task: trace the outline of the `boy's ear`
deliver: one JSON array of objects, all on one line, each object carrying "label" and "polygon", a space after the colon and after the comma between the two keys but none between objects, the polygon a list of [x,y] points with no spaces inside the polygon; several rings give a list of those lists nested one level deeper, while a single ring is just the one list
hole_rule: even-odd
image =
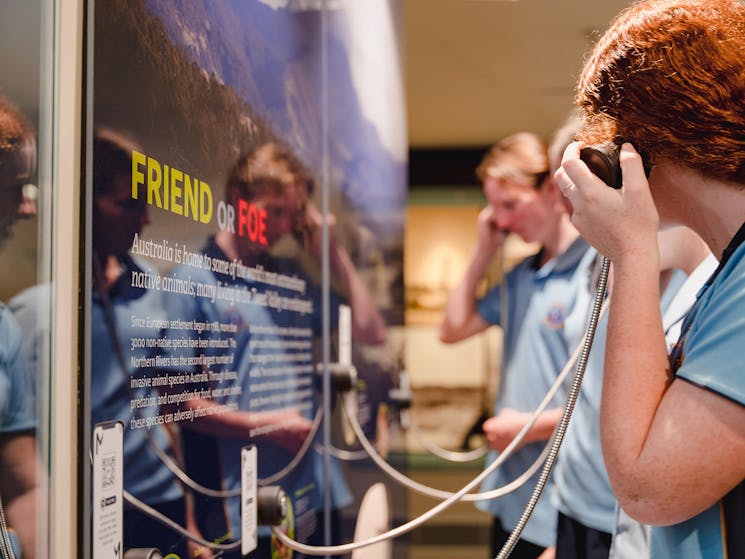
[{"label": "boy's ear", "polygon": [[564,197],[552,176],[544,182],[542,187],[545,191],[545,195],[551,200],[553,201],[555,207],[560,211],[571,214],[573,210],[568,200]]},{"label": "boy's ear", "polygon": [[564,198],[554,179],[553,176],[549,176],[543,183],[541,187],[542,190],[553,199],[557,199]]}]

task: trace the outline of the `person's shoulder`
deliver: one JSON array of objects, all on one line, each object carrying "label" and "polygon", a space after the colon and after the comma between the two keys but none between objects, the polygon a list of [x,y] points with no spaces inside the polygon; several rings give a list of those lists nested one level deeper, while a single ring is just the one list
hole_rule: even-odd
[{"label": "person's shoulder", "polygon": [[535,273],[540,265],[536,264],[540,261],[540,251],[537,252],[524,257],[515,264],[505,275],[506,277],[517,276],[527,273]]},{"label": "person's shoulder", "polygon": [[585,267],[593,266],[598,256],[597,250],[593,247],[582,237],[578,237],[567,249],[562,255],[569,263],[573,262],[575,266],[587,268]]},{"label": "person's shoulder", "polygon": [[208,272],[204,267],[197,267],[190,265],[182,264],[178,264],[169,269],[166,274],[177,278],[185,278],[190,277],[194,278],[199,277],[203,277],[212,272]]},{"label": "person's shoulder", "polygon": [[17,323],[9,306],[5,302],[0,301],[0,328],[6,330],[10,327],[17,327]]},{"label": "person's shoulder", "polygon": [[745,243],[743,243],[734,251],[729,259],[721,266],[721,270],[719,270],[718,275],[725,277],[735,277],[740,278],[745,277]]},{"label": "person's shoulder", "polygon": [[0,301],[0,332],[6,330],[8,322],[12,318],[12,314],[8,306],[4,302]]},{"label": "person's shoulder", "polygon": [[745,243],[733,252],[729,258],[718,266],[716,270],[709,276],[705,283],[705,287],[708,293],[707,297],[713,301],[741,300],[745,301],[741,294],[745,291]]},{"label": "person's shoulder", "polygon": [[10,309],[5,303],[0,301],[0,351],[5,358],[14,353],[20,345],[22,340],[22,332],[20,326]]},{"label": "person's shoulder", "polygon": [[15,295],[8,301],[8,306],[13,313],[39,307],[48,300],[51,294],[51,283],[41,283],[26,288]]}]

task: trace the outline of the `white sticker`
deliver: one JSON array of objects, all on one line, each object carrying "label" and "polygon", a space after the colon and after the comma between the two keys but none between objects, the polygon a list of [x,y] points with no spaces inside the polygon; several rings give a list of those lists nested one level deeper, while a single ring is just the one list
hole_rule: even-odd
[{"label": "white sticker", "polygon": [[[338,364],[346,366],[352,366],[352,311],[350,306],[346,305],[339,305],[338,330]],[[358,404],[356,390],[354,387],[350,392],[345,393],[342,397],[344,401],[347,410],[357,416],[358,410]],[[353,445],[356,440],[356,436],[349,422],[346,421],[342,423],[342,433],[344,442],[349,446]]]},{"label": "white sticker", "polygon": [[352,314],[351,307],[347,305],[339,305],[338,314],[338,337],[339,341],[338,352],[338,362],[342,365],[352,365]]},{"label": "white sticker", "polygon": [[96,424],[93,435],[93,477],[92,500],[93,532],[93,559],[121,559],[123,555],[122,541],[123,537],[123,424],[119,422]]},{"label": "white sticker", "polygon": [[242,554],[245,555],[256,549],[257,545],[257,452],[256,446],[247,446],[241,449],[241,471],[242,475],[241,492],[241,519],[242,529],[241,546]]}]

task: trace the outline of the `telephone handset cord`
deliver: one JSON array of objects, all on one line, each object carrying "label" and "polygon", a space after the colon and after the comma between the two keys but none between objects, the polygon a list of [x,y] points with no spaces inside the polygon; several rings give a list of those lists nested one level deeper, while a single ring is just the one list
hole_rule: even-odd
[{"label": "telephone handset cord", "polygon": [[4,559],[17,559],[10,540],[9,530],[6,521],[2,502],[0,499],[0,555]]},{"label": "telephone handset cord", "polygon": [[546,485],[550,474],[554,465],[578,396],[599,319],[604,298],[605,299],[610,262],[606,257],[601,256],[600,271],[591,313],[584,341],[584,345],[577,364],[577,368],[569,390],[565,407],[554,436],[549,453],[531,497],[514,529],[498,554],[495,559],[506,559],[511,553],[531,515]]}]

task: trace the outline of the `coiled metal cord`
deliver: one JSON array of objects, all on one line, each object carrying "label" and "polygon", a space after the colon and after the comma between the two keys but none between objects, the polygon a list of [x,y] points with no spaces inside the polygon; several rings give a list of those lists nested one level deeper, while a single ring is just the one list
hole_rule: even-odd
[{"label": "coiled metal cord", "polygon": [[549,454],[530,499],[518,523],[495,559],[506,559],[512,551],[531,515],[544,489],[554,465],[578,396],[598,322],[603,301],[605,297],[610,262],[603,256],[594,300],[582,351],[577,364],[577,368],[567,397],[567,401],[560,421],[552,438]]}]

